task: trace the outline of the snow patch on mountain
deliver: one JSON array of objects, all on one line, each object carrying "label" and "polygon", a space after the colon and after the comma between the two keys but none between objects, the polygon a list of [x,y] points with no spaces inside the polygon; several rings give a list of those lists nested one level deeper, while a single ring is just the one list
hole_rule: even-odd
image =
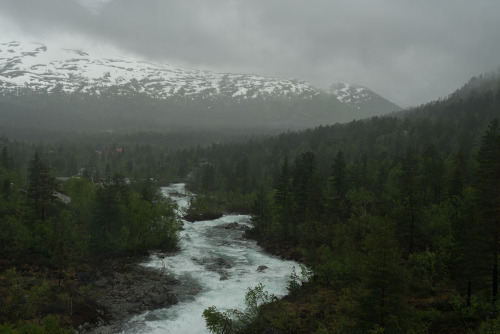
[{"label": "snow patch on mountain", "polygon": [[117,95],[126,95],[142,93],[154,98],[166,98],[174,96],[195,97],[230,97],[240,99],[263,98],[271,96],[286,97],[298,96],[308,98],[320,94],[319,90],[304,82],[283,79],[267,78],[256,75],[217,73],[208,71],[186,69],[168,65],[147,62],[131,57],[98,57],[89,52],[79,50],[51,48],[42,44],[13,42],[0,43],[0,90],[5,91],[14,91],[19,88],[28,88],[35,91],[73,93],[78,92],[98,95],[111,90]]},{"label": "snow patch on mountain", "polygon": [[344,82],[338,82],[331,85],[329,93],[335,96],[341,102],[349,105],[357,109],[361,109],[361,104],[371,100],[373,96],[371,91],[364,87],[351,84]]}]

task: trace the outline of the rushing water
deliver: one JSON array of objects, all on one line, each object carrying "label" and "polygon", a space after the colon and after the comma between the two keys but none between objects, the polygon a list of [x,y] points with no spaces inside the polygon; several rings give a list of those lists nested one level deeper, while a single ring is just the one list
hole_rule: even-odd
[{"label": "rushing water", "polygon": [[[205,308],[213,305],[222,310],[232,308],[244,309],[244,297],[248,288],[262,283],[267,291],[278,296],[286,295],[286,285],[293,267],[298,265],[292,261],[285,261],[267,254],[254,241],[243,239],[241,229],[224,229],[230,223],[238,223],[238,226],[250,226],[248,215],[225,215],[219,219],[192,223],[184,221],[184,229],[181,233],[180,251],[172,255],[158,254],[152,255],[144,265],[161,270],[177,278],[185,288],[184,293],[178,296],[179,303],[166,309],[155,310],[132,318],[125,326],[124,333],[207,333],[202,313]],[[163,193],[177,202],[180,210],[187,208],[189,201],[182,183],[163,188]],[[267,266],[265,270],[258,271],[258,266]]]}]

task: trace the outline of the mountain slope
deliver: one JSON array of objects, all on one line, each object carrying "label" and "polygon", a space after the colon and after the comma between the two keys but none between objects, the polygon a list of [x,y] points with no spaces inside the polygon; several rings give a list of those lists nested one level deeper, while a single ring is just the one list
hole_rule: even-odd
[{"label": "mountain slope", "polygon": [[184,96],[203,97],[218,96],[238,98],[253,98],[269,96],[305,96],[310,97],[321,93],[306,83],[289,80],[266,78],[254,75],[222,74],[206,71],[183,69],[169,65],[154,64],[131,58],[122,57],[110,58],[98,58],[87,52],[67,49],[53,49],[41,44],[27,44],[16,42],[0,43],[0,87],[7,90],[19,87],[27,87],[34,90],[49,92],[55,92],[61,90],[66,93],[84,92],[82,93],[100,94],[116,86],[121,94],[143,93],[153,98],[164,98],[176,96]]},{"label": "mountain slope", "polygon": [[[397,106],[381,98],[377,100],[374,93],[365,88],[350,90],[343,89],[326,92],[307,83],[294,80],[271,78],[247,74],[233,74],[187,69],[169,65],[155,64],[130,57],[101,57],[85,51],[53,48],[42,44],[14,42],[0,43],[0,96],[3,107],[0,113],[6,116],[4,126],[16,127],[21,121],[25,127],[45,127],[53,129],[63,126],[77,129],[84,127],[94,130],[113,128],[138,128],[145,129],[169,127],[264,127],[280,130],[302,128],[363,118],[399,110]],[[30,123],[30,119],[39,119],[37,123]]]},{"label": "mountain slope", "polygon": [[389,110],[394,111],[402,110],[400,107],[365,87],[342,82],[338,82],[330,86],[329,94],[336,96],[339,101],[355,109],[370,112],[377,115],[385,113]]}]

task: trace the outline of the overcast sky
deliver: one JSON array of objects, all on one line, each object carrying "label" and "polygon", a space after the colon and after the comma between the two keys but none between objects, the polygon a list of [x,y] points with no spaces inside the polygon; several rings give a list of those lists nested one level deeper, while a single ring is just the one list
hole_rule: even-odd
[{"label": "overcast sky", "polygon": [[120,53],[133,55],[153,61],[224,72],[248,73],[303,80],[324,88],[336,80],[364,85],[403,107],[418,105],[447,95],[473,77],[485,72],[497,70],[500,66],[500,1],[496,0],[255,0],[0,0],[0,38],[18,39],[59,44],[64,47],[107,49]]}]

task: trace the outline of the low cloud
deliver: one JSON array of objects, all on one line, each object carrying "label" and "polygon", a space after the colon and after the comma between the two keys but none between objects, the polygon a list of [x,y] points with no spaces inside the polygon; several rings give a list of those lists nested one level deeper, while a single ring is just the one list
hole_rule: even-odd
[{"label": "low cloud", "polygon": [[500,26],[497,14],[500,9],[500,3],[493,1],[444,0],[432,2],[404,2],[393,0],[355,1],[301,0],[212,0],[150,0],[146,1],[130,0],[3,0],[0,4],[0,25],[12,35],[28,36],[41,42],[55,40],[94,45],[108,45],[157,61],[220,71],[243,72],[307,80],[317,85],[326,86],[331,82],[341,80],[364,85],[403,106],[417,105],[447,95],[474,75],[497,69],[499,65],[500,44],[497,36]]}]

